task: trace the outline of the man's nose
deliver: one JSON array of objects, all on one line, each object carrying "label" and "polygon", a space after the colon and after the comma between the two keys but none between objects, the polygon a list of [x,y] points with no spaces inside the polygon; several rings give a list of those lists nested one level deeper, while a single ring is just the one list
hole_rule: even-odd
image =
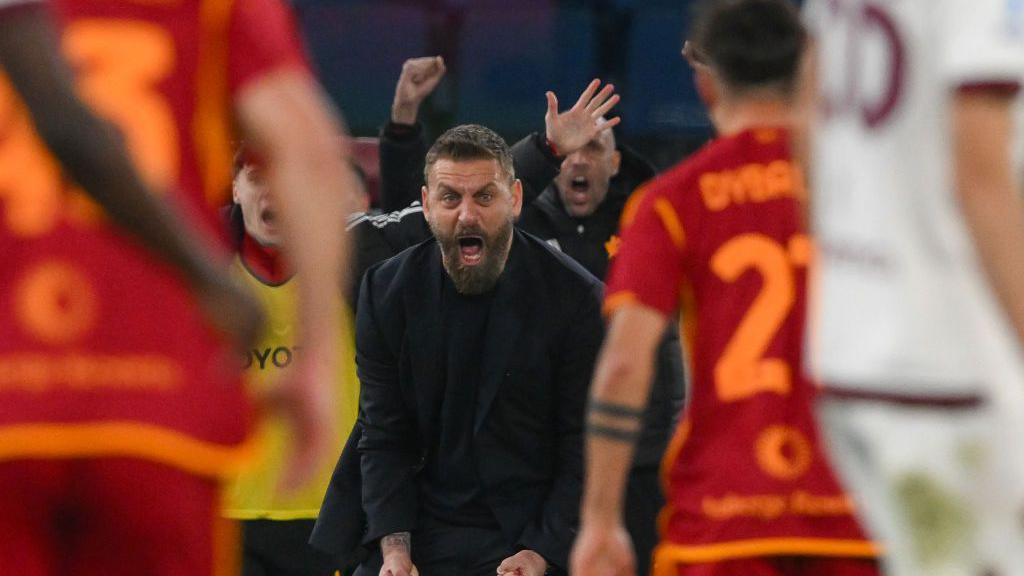
[{"label": "man's nose", "polygon": [[476,224],[479,218],[478,211],[473,202],[464,202],[459,206],[458,219],[458,223],[465,225]]},{"label": "man's nose", "polygon": [[585,154],[580,151],[575,151],[566,158],[570,166],[578,166],[585,165],[589,164],[589,160]]}]

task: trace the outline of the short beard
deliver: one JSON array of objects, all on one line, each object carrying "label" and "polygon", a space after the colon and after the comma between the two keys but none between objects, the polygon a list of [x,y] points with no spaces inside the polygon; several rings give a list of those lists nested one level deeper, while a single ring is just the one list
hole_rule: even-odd
[{"label": "short beard", "polygon": [[[479,295],[490,291],[496,284],[504,269],[511,248],[510,239],[513,233],[514,222],[511,218],[492,236],[487,235],[480,229],[456,229],[453,235],[447,235],[435,227],[433,222],[428,221],[432,232],[440,245],[443,265],[458,292],[464,295]],[[482,262],[478,266],[464,267],[460,264],[460,246],[457,239],[459,235],[468,233],[481,236],[484,240],[484,253]]]}]

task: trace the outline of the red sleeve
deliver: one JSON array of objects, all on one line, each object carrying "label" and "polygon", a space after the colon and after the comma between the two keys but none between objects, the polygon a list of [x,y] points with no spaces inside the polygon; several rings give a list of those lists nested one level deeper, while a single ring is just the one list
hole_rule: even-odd
[{"label": "red sleeve", "polygon": [[679,306],[680,285],[683,279],[683,258],[685,246],[685,235],[678,212],[667,196],[655,189],[645,193],[634,213],[628,214],[623,224],[621,245],[612,263],[605,300],[605,312],[610,313],[623,304],[637,302],[657,310],[668,316],[673,316]]},{"label": "red sleeve", "polygon": [[233,95],[238,93],[251,81],[278,70],[290,68],[309,70],[293,13],[279,0],[235,0],[229,31],[229,87]]}]

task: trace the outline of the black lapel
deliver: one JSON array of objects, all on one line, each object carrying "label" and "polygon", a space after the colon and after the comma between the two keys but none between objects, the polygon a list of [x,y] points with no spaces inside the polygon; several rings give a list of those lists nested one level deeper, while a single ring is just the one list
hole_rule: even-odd
[{"label": "black lapel", "polygon": [[519,308],[527,302],[527,296],[524,292],[529,291],[528,264],[530,246],[517,231],[514,235],[512,248],[507,265],[496,287],[496,292],[492,304],[482,351],[481,384],[478,390],[476,412],[474,422],[474,433],[478,432],[491,406],[504,379],[509,359],[516,352],[518,342],[528,311]]},{"label": "black lapel", "polygon": [[433,434],[436,429],[437,408],[444,390],[443,357],[444,353],[443,330],[443,319],[441,313],[441,294],[444,271],[438,246],[436,242],[424,252],[425,263],[417,263],[421,276],[407,286],[404,295],[408,334],[405,339],[411,361],[413,391],[417,404],[416,411],[420,431],[425,434]]}]

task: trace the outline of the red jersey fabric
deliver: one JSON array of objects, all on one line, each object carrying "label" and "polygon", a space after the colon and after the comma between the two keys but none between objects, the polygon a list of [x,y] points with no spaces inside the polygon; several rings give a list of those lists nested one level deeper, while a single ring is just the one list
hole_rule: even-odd
[{"label": "red jersey fabric", "polygon": [[239,526],[221,516],[220,487],[216,482],[152,461],[129,458],[102,458],[83,460],[27,460],[0,462],[0,504],[5,512],[0,517],[0,570],[4,575],[31,576],[73,575],[78,576],[236,576],[240,573]]},{"label": "red jersey fabric", "polygon": [[645,186],[636,204],[624,212],[621,248],[612,264],[606,300],[607,310],[634,301],[672,316],[681,308],[693,372],[693,384],[687,412],[663,463],[669,503],[662,517],[663,542],[656,552],[656,561],[664,570],[679,563],[704,563],[733,558],[787,555],[872,557],[876,552],[853,518],[851,500],[841,491],[821,451],[811,412],[812,387],[801,375],[807,272],[812,250],[803,219],[806,195],[800,172],[790,159],[787,131],[768,127],[717,139],[682,164]]},{"label": "red jersey fabric", "polygon": [[[252,409],[240,383],[240,362],[201,318],[197,306],[179,276],[99,218],[96,209],[62,182],[57,167],[34,133],[23,105],[0,75],[0,251],[5,257],[0,272],[0,460],[36,457],[130,456],[152,459],[199,474],[231,473],[246,458]],[[119,127],[143,176],[184,210],[215,244],[221,233],[215,208],[227,201],[230,185],[232,101],[252,82],[281,70],[306,70],[290,14],[278,0],[59,0],[50,3],[61,33],[61,46],[75,70],[81,96],[97,111]]]}]

